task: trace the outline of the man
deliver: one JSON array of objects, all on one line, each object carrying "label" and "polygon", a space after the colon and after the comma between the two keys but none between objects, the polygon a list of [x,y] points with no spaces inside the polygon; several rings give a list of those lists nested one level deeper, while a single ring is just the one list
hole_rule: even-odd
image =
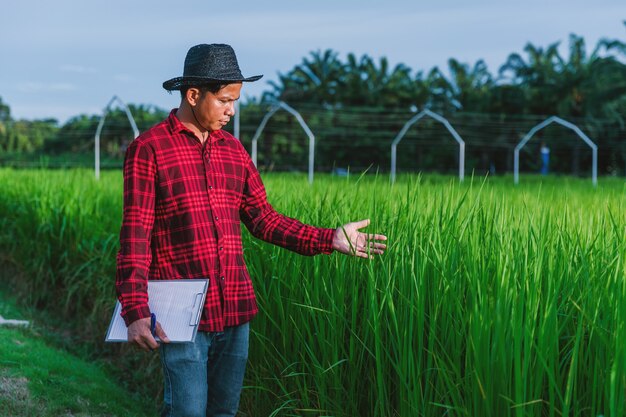
[{"label": "man", "polygon": [[258,172],[240,142],[222,129],[234,114],[234,103],[240,96],[242,83],[258,80],[261,76],[243,78],[232,47],[220,44],[192,46],[186,57],[183,76],[162,83],[165,90],[181,90],[181,107],[172,111],[167,119],[138,137],[127,149],[124,167],[124,212],[120,238],[116,283],[123,316],[128,327],[128,340],[144,351],[160,347],[152,335],[146,288],[148,279],[178,279],[209,278],[209,286],[206,301],[196,340],[191,344],[170,344],[166,334],[157,322],[155,334],[161,339],[160,350],[165,380],[163,416],[234,416],[237,411],[247,358],[249,322],[258,310],[250,278],[244,264],[240,225],[242,221],[254,236],[304,255],[328,254],[334,251],[364,257],[384,253],[383,235],[369,235],[359,232],[369,221],[350,223],[335,230],[310,226],[276,212],[267,201],[265,190]]},{"label": "man", "polygon": [[545,142],[542,142],[540,147],[541,163],[541,169],[540,171],[541,175],[548,175],[549,169],[550,150],[548,146],[547,146]]}]

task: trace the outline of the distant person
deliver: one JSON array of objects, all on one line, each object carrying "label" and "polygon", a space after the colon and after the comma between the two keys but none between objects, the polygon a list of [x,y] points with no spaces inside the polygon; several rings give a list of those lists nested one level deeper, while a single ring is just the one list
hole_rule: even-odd
[{"label": "distant person", "polygon": [[541,175],[548,175],[549,170],[550,150],[548,146],[547,146],[545,142],[542,142],[541,145],[540,149],[541,161]]},{"label": "distant person", "polygon": [[[160,348],[165,382],[163,416],[234,416],[237,412],[248,354],[249,322],[258,312],[254,291],[244,262],[240,222],[256,237],[304,255],[329,254],[334,251],[365,258],[384,253],[386,236],[376,234],[370,235],[358,231],[369,224],[369,220],[350,223],[337,229],[317,228],[280,214],[267,202],[265,189],[255,165],[239,141],[222,129],[235,113],[235,102],[239,99],[242,83],[257,81],[262,76],[242,77],[233,48],[222,44],[204,44],[191,47],[186,56],[183,75],[162,84],[167,91],[181,90],[180,107],[172,110],[168,118],[141,135],[128,146],[124,164],[124,207],[117,264],[116,287],[128,333],[129,342],[146,351]],[[191,344],[170,344],[166,334],[157,322],[156,333],[163,343],[159,345],[151,333],[146,285],[148,280],[209,278],[210,282],[204,310],[195,342]]]}]

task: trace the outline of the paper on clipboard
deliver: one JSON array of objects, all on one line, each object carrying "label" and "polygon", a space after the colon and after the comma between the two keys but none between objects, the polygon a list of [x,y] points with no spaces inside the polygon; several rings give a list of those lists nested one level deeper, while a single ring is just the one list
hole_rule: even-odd
[{"label": "paper on clipboard", "polygon": [[[161,325],[171,342],[194,342],[202,312],[209,281],[208,279],[179,279],[177,280],[158,280],[148,281],[148,303],[151,312],[156,315],[156,319]],[[105,342],[127,342],[127,327],[121,315],[121,305],[118,300],[106,337]]]}]

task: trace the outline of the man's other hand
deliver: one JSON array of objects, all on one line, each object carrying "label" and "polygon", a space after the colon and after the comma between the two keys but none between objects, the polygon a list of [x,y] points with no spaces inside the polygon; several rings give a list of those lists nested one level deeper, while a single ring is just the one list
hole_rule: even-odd
[{"label": "man's other hand", "polygon": [[[140,319],[135,321],[128,326],[128,342],[145,351],[155,350],[159,345],[159,344],[152,335],[150,327],[151,325],[151,317]],[[155,335],[164,343],[169,343],[170,341],[158,321],[157,320],[155,327]]]}]

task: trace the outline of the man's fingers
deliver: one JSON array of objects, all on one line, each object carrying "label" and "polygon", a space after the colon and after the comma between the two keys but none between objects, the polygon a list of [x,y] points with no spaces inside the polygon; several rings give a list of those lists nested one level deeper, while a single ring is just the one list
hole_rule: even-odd
[{"label": "man's fingers", "polygon": [[158,322],[157,321],[155,332],[156,336],[160,339],[161,342],[165,343],[169,343],[170,341],[165,332],[162,328],[160,323]]},{"label": "man's fingers", "polygon": [[386,244],[378,243],[374,243],[370,242],[369,247],[371,249],[382,250],[386,249],[387,245]]},{"label": "man's fingers", "polygon": [[[133,339],[129,341],[132,343],[138,348],[144,351],[149,351],[153,349],[148,338],[149,337],[142,336],[138,336]],[[159,346],[158,345],[152,336],[150,334],[149,338],[153,341],[156,346],[157,347]]]},{"label": "man's fingers", "polygon": [[359,236],[360,236],[369,241],[386,241],[387,239],[388,238],[384,235],[378,234],[373,234],[361,233],[360,231]]},{"label": "man's fingers", "polygon": [[387,239],[388,238],[384,235],[378,234],[368,234],[359,232],[358,238],[369,241],[386,241]]},{"label": "man's fingers", "polygon": [[159,346],[158,342],[154,339],[154,337],[150,334],[144,338],[146,344],[148,348],[148,349],[153,350],[157,349]]},{"label": "man's fingers", "polygon": [[379,255],[384,253],[384,250],[380,249],[368,248],[363,248],[359,250],[358,249],[358,253],[371,254]]},{"label": "man's fingers", "polygon": [[359,254],[364,253],[362,254],[373,255],[371,254],[378,255],[383,254],[387,246],[386,244],[370,241],[366,241],[361,245],[357,247],[357,251]]},{"label": "man's fingers", "polygon": [[137,344],[145,350],[153,350],[157,349],[159,345],[158,343],[151,334],[147,334],[142,336],[140,341]]},{"label": "man's fingers", "polygon": [[153,350],[158,348],[158,344],[152,335],[150,329],[150,317],[146,318],[140,319],[130,324],[128,328],[128,341],[133,344],[138,348],[145,351]]},{"label": "man's fingers", "polygon": [[372,249],[384,249],[387,247],[385,243],[380,243],[380,241],[386,241],[386,236],[382,235],[369,235],[361,234],[362,240],[363,242],[361,246],[365,249],[367,248]]},{"label": "man's fingers", "polygon": [[370,219],[365,219],[360,221],[354,222],[352,224],[357,230],[368,226],[370,223]]},{"label": "man's fingers", "polygon": [[363,243],[359,246],[366,247],[385,248],[388,246],[384,243],[380,243],[379,241],[373,240],[369,240],[363,239]]}]

